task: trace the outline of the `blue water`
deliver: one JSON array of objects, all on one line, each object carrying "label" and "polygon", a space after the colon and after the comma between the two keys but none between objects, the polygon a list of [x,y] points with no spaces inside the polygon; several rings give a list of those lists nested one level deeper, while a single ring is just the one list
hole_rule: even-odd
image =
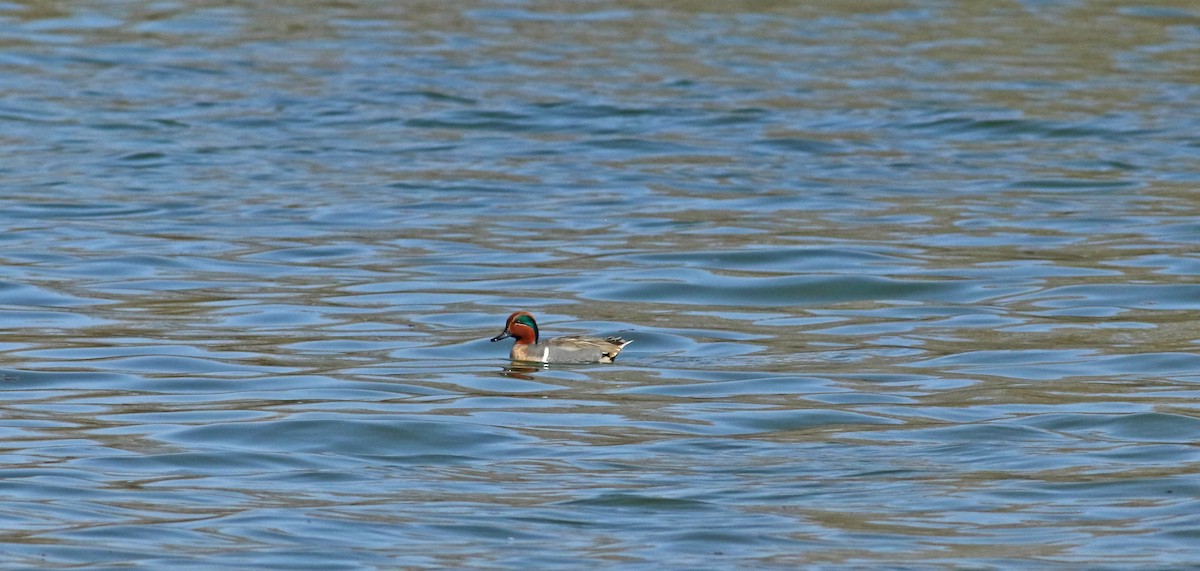
[{"label": "blue water", "polygon": [[[1200,342],[1194,322],[1200,305],[1200,122],[1197,118],[1200,12],[1180,5],[882,3],[861,5],[540,2],[183,4],[138,1],[0,5],[0,433],[0,564],[9,569],[313,569],[1180,568],[1200,558]],[[613,365],[530,368],[508,362],[508,344],[488,342],[517,308],[534,312],[544,334],[618,334],[634,341]]]}]

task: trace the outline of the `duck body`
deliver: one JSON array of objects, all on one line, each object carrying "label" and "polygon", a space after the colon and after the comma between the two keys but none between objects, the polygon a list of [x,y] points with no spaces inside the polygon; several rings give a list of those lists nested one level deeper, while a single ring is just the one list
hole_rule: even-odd
[{"label": "duck body", "polygon": [[539,341],[539,333],[536,322],[531,314],[519,310],[508,317],[504,331],[490,340],[494,342],[510,337],[515,339],[510,355],[511,360],[532,362],[566,364],[612,363],[623,347],[632,342],[618,337],[565,336],[553,338],[545,341]]}]

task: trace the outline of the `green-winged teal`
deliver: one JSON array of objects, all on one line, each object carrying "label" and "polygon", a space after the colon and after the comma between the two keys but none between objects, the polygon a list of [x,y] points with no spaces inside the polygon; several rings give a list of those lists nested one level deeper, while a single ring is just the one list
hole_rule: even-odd
[{"label": "green-winged teal", "polygon": [[547,363],[612,363],[621,350],[631,342],[618,337],[562,336],[539,343],[539,331],[535,320],[529,312],[519,311],[509,315],[503,332],[490,340],[494,342],[510,337],[516,338],[510,354],[511,360]]}]

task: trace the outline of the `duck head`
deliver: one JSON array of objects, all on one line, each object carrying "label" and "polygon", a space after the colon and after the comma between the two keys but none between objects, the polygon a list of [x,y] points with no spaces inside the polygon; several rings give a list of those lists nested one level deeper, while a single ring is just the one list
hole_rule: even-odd
[{"label": "duck head", "polygon": [[515,338],[517,344],[536,344],[538,341],[539,333],[537,324],[533,317],[530,313],[523,311],[511,313],[506,322],[505,328],[503,332],[490,340],[494,342],[511,337]]}]

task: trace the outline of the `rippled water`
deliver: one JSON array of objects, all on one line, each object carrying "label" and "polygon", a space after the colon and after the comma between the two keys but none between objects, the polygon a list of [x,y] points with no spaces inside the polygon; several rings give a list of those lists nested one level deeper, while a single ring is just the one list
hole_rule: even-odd
[{"label": "rippled water", "polygon": [[[623,568],[1175,568],[1200,558],[1200,335],[1200,225],[1199,12],[1190,3],[731,3],[665,2],[179,3],[18,2],[0,5],[0,157],[1,482],[0,557],[6,568]],[[545,334],[618,333],[635,341],[614,365],[528,369],[509,365],[506,344],[488,342],[515,308],[535,311]]]}]

